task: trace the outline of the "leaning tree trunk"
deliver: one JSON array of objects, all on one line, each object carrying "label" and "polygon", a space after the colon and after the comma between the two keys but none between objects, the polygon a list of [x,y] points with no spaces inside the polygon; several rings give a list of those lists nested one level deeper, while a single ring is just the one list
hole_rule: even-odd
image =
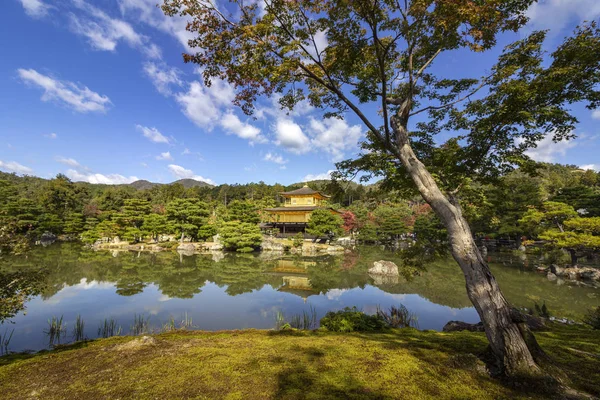
[{"label": "leaning tree trunk", "polygon": [[393,124],[398,142],[398,156],[414,182],[425,201],[429,204],[445,226],[448,232],[452,255],[459,265],[465,277],[467,293],[478,313],[484,325],[486,334],[500,373],[509,376],[524,374],[536,374],[541,371],[534,358],[541,350],[527,326],[519,320],[509,305],[475,243],[469,226],[462,214],[460,206],[442,193],[437,184],[422,162],[417,158],[410,145],[407,132],[404,127]]}]

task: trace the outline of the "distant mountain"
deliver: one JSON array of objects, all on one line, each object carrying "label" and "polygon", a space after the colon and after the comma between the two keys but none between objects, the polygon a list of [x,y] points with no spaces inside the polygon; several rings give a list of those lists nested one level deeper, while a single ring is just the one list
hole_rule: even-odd
[{"label": "distant mountain", "polygon": [[185,188],[198,187],[211,187],[215,186],[205,182],[192,179],[181,179],[176,181],[171,183],[171,184],[175,184],[177,183],[182,184]]},{"label": "distant mountain", "polygon": [[[185,188],[200,187],[210,187],[214,186],[205,182],[192,179],[181,179],[168,184],[166,185],[178,184],[182,184]],[[153,188],[155,186],[161,186],[166,184],[159,183],[155,183],[145,180],[138,180],[126,185],[134,188],[137,190],[145,190]]]},{"label": "distant mountain", "polygon": [[126,185],[132,187],[138,190],[145,190],[150,189],[158,184],[145,180],[138,180]]}]

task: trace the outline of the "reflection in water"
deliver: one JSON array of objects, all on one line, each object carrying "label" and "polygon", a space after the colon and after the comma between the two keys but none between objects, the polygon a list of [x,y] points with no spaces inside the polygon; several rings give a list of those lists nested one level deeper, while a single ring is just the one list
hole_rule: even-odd
[{"label": "reflection in water", "polygon": [[[455,319],[477,323],[478,317],[466,295],[464,279],[460,270],[452,260],[442,260],[429,264],[425,272],[416,277],[381,280],[370,277],[367,271],[374,261],[383,259],[402,264],[395,255],[375,247],[364,247],[353,253],[340,256],[299,257],[293,256],[275,257],[267,253],[258,255],[216,254],[183,256],[175,252],[150,253],[136,252],[94,252],[72,243],[34,249],[27,257],[3,258],[0,262],[0,274],[42,270],[44,284],[39,295],[27,303],[27,316],[22,313],[13,318],[15,331],[11,344],[11,350],[40,349],[47,346],[43,333],[52,317],[64,317],[65,329],[72,330],[78,313],[84,318],[87,337],[94,338],[99,327],[108,319],[127,330],[132,324],[135,313],[147,316],[152,327],[158,328],[172,319],[181,320],[187,313],[199,329],[273,328],[277,311],[282,311],[287,315],[299,314],[314,305],[320,318],[328,311],[354,306],[373,314],[378,306],[385,308],[401,303],[418,315],[420,329],[441,329],[448,320]],[[590,308],[598,304],[598,289],[551,282],[533,271],[534,260],[503,254],[490,256],[491,267],[509,301],[520,307],[532,307],[535,302],[545,302],[553,315],[578,319]]]}]

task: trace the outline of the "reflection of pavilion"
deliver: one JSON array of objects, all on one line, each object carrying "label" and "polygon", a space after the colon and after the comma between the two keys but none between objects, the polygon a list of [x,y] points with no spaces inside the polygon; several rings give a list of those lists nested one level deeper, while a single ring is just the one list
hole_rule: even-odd
[{"label": "reflection of pavilion", "polygon": [[277,291],[290,293],[303,298],[304,302],[306,302],[309,296],[318,294],[312,287],[307,274],[308,267],[316,265],[316,262],[308,261],[302,261],[279,259],[277,265],[272,271],[278,274],[285,274],[282,276],[283,284]]}]

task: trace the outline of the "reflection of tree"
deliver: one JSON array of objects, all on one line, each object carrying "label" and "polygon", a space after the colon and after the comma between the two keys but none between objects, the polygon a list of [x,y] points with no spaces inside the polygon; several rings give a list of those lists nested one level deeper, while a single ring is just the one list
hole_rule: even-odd
[{"label": "reflection of tree", "polygon": [[[284,276],[304,277],[310,282],[311,293],[325,293],[332,289],[349,289],[374,284],[367,271],[374,261],[382,259],[392,261],[401,267],[401,271],[414,271],[410,266],[403,267],[403,260],[399,255],[374,246],[359,247],[355,253],[338,256],[329,255],[314,257],[288,256],[277,259],[266,259],[254,255],[226,254],[220,262],[214,262],[211,255],[197,255],[179,258],[176,252],[145,253],[121,252],[114,258],[110,252],[102,251],[95,252],[78,244],[65,243],[44,248],[35,247],[27,256],[7,257],[0,259],[0,280],[12,275],[32,273],[31,277],[38,277],[37,292],[45,298],[51,297],[64,287],[79,284],[84,278],[88,281],[113,282],[119,295],[130,296],[142,292],[147,285],[156,285],[162,293],[173,298],[190,298],[199,293],[207,281],[226,288],[226,292],[232,296],[260,289],[267,284],[277,290],[284,286]],[[582,315],[597,302],[594,289],[582,287],[574,289],[567,285],[557,285],[518,265],[521,261],[515,257],[496,260],[492,259],[490,264],[508,300],[518,307],[531,307],[534,301],[541,303],[545,300],[554,315],[576,318]],[[464,291],[464,280],[460,271],[451,260],[438,260],[427,265],[427,270],[420,276],[406,278],[401,276],[398,283],[376,285],[388,293],[417,294],[435,303],[456,308],[471,307],[470,303]],[[292,289],[290,293],[302,295]]]}]

